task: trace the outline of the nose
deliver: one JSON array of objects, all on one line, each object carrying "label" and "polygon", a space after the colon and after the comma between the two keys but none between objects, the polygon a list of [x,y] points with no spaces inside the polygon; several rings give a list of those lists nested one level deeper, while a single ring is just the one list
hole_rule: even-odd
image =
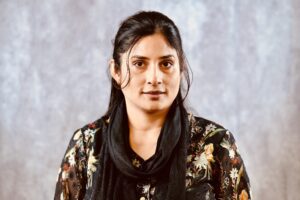
[{"label": "nose", "polygon": [[159,70],[159,66],[152,64],[154,65],[149,66],[149,67],[147,71],[147,84],[156,85],[161,84],[162,82],[162,73],[160,69]]}]

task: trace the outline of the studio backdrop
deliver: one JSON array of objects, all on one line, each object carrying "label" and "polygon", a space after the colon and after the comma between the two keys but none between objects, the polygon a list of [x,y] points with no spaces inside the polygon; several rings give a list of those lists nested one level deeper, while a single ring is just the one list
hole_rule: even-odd
[{"label": "studio backdrop", "polygon": [[129,1],[116,0],[112,1],[96,0],[81,1],[65,0],[36,1],[32,0],[0,0],[0,199],[24,199],[37,200],[53,198],[57,172],[68,143],[74,131],[78,128],[101,117],[107,109],[110,87],[110,79],[107,72],[108,62],[112,54],[112,41],[122,19],[141,10],[156,10],[164,13],[174,20],[181,32],[186,55],[193,73],[193,84],[186,102],[194,113],[223,125],[234,134],[249,175],[254,199],[281,200],[292,200],[299,199],[300,178],[300,131],[300,1],[296,0],[240,0],[209,1],[205,0],[165,1],[143,1],[139,0]]}]

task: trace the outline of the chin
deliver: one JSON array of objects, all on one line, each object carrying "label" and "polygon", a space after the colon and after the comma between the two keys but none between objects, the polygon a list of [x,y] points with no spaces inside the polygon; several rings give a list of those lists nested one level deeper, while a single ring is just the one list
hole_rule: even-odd
[{"label": "chin", "polygon": [[164,105],[160,104],[159,106],[159,104],[153,105],[152,103],[152,106],[150,102],[148,105],[143,106],[143,109],[148,113],[152,113],[168,110],[170,106],[171,105],[167,106],[169,105]]}]

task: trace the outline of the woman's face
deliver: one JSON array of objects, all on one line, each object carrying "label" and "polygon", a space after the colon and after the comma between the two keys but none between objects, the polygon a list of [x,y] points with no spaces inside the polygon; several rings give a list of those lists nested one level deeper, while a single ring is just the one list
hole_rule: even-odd
[{"label": "woman's face", "polygon": [[[130,107],[140,109],[147,112],[167,111],[178,94],[180,85],[180,69],[178,56],[176,50],[169,45],[163,35],[159,33],[155,33],[155,34],[141,38],[133,47],[128,57],[128,52],[121,55],[121,72],[119,76],[119,83],[121,83],[123,93],[125,98],[127,109]],[[130,73],[130,80],[128,84],[129,75],[127,67],[127,61],[128,61]]]}]

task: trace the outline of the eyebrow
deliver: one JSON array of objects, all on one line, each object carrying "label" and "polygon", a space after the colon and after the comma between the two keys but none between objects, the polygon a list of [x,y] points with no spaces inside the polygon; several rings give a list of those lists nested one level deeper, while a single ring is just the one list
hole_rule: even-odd
[{"label": "eyebrow", "polygon": [[[137,59],[150,60],[148,57],[136,55],[134,55],[130,58],[133,59]],[[176,58],[173,56],[175,55],[168,54],[170,55],[167,55],[159,57],[159,59]]]}]

